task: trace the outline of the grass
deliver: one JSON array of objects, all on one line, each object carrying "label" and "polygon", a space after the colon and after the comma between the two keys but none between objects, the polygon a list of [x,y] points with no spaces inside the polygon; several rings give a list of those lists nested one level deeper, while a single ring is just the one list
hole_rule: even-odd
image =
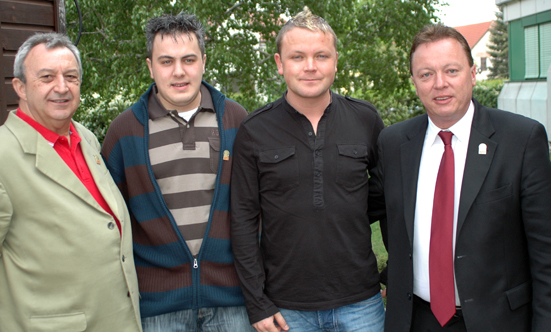
[{"label": "grass", "polygon": [[388,255],[383,243],[379,222],[371,224],[372,234],[372,245],[377,259],[379,272],[386,266]]}]

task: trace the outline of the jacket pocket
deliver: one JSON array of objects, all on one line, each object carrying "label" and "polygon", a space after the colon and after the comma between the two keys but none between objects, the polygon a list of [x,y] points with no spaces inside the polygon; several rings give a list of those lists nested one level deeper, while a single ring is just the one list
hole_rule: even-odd
[{"label": "jacket pocket", "polygon": [[504,198],[510,197],[512,194],[512,187],[509,183],[508,185],[504,186],[491,190],[482,192],[482,190],[478,195],[475,204],[478,205],[484,204],[500,200]]},{"label": "jacket pocket", "polygon": [[526,282],[513,288],[505,292],[508,299],[511,310],[514,310],[530,302],[532,297],[532,291],[531,282]]},{"label": "jacket pocket", "polygon": [[366,183],[368,179],[367,168],[367,160],[368,152],[366,144],[337,144],[338,153],[336,167],[336,182],[345,187],[352,188],[360,186]]},{"label": "jacket pocket", "polygon": [[294,146],[275,149],[263,150],[259,151],[259,163],[260,185],[261,183],[260,191],[271,191],[269,190],[283,191],[291,189],[299,185],[299,173],[295,147]]},{"label": "jacket pocket", "polygon": [[30,327],[33,332],[78,332],[85,331],[87,327],[86,316],[84,312],[77,312],[73,313],[54,315],[39,315],[31,316],[31,322]]},{"label": "jacket pocket", "polygon": [[221,144],[220,137],[208,137],[209,143],[210,149],[209,147],[210,155],[210,166],[211,170],[214,174],[218,172],[218,168],[220,156],[220,146]]}]

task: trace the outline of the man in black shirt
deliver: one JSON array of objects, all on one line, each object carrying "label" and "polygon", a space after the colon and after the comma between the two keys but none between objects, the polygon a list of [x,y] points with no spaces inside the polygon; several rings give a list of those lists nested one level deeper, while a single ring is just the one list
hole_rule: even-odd
[{"label": "man in black shirt", "polygon": [[368,173],[377,163],[376,142],[383,123],[375,108],[367,102],[337,95],[330,90],[337,68],[336,35],[326,21],[306,9],[286,23],[276,38],[278,52],[275,56],[279,74],[284,76],[288,89],[282,98],[255,111],[244,120],[237,135],[234,147],[231,198],[231,235],[235,262],[245,298],[250,321],[259,332],[292,331],[323,331],[330,329],[345,331],[383,331],[384,311],[381,297],[376,259],[372,250],[370,222],[367,215],[368,187]]}]

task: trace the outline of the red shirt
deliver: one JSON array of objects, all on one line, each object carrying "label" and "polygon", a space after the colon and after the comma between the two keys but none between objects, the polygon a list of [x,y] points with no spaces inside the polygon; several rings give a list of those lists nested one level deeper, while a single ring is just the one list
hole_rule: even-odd
[{"label": "red shirt", "polygon": [[115,216],[96,185],[88,166],[84,158],[80,144],[81,139],[71,122],[70,127],[70,145],[67,138],[52,131],[44,127],[19,109],[16,114],[19,117],[40,133],[50,144],[62,159],[78,178],[87,189],[101,207],[112,216],[115,220],[120,232],[121,232],[121,226],[119,221]]}]

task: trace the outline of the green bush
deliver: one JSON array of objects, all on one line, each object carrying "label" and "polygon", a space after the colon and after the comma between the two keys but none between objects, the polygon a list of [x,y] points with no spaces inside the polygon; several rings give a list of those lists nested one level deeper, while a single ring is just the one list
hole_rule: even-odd
[{"label": "green bush", "polygon": [[125,100],[119,95],[113,100],[106,100],[102,97],[96,96],[86,99],[82,99],[79,108],[75,114],[74,119],[83,125],[94,133],[98,139],[100,143],[102,143],[111,122],[121,113],[132,105],[136,101]]},{"label": "green bush", "polygon": [[475,86],[473,89],[473,97],[483,105],[489,107],[493,108],[497,108],[497,100],[501,90],[504,84],[502,79],[488,79],[490,80],[477,81]]}]

